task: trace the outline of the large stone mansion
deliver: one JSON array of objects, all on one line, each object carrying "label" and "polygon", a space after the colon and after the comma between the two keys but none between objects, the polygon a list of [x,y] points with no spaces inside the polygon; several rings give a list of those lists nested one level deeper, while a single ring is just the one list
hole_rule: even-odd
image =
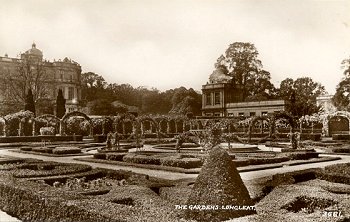
[{"label": "large stone mansion", "polygon": [[[52,106],[54,106],[59,89],[62,89],[66,102],[66,111],[68,112],[76,110],[79,110],[81,99],[81,66],[77,63],[67,58],[51,61],[44,60],[42,51],[37,48],[35,43],[33,43],[31,48],[24,53],[21,54],[20,58],[11,58],[6,54],[2,57],[0,55],[0,79],[3,83],[10,76],[22,75],[19,70],[19,66],[21,66],[21,62],[25,61],[31,65],[30,69],[34,72],[37,67],[40,66],[44,76],[42,83],[46,87],[45,92],[41,95],[40,99],[49,101]],[[4,104],[13,100],[8,93],[8,86],[4,86],[0,87],[0,103]]]}]

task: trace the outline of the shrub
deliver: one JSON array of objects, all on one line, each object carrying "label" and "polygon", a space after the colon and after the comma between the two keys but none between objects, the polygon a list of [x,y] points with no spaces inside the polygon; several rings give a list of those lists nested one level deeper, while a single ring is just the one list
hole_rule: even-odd
[{"label": "shrub", "polygon": [[145,164],[160,165],[160,158],[158,157],[144,155],[138,154],[128,154],[123,157],[123,161],[133,163],[141,164]]},{"label": "shrub", "polygon": [[32,151],[36,152],[45,153],[52,153],[52,148],[44,147],[34,147],[33,146]]},{"label": "shrub", "polygon": [[40,130],[40,135],[55,135],[55,128],[53,127],[41,127]]},{"label": "shrub", "polygon": [[331,151],[334,153],[350,153],[350,148],[348,147],[343,147],[341,148],[331,148]]},{"label": "shrub", "polygon": [[187,169],[193,168],[197,168],[201,167],[202,163],[202,162],[200,159],[196,158],[184,158],[168,157],[164,157],[166,158],[161,158],[160,162],[162,163],[160,164],[164,166],[179,167]]},{"label": "shrub", "polygon": [[106,153],[94,153],[93,156],[94,158],[99,159],[106,159]]},{"label": "shrub", "polygon": [[288,153],[288,157],[292,160],[307,160],[313,158],[318,158],[318,156],[319,154],[315,152],[290,152],[292,153]]},{"label": "shrub", "polygon": [[32,147],[21,147],[20,150],[23,151],[32,151]]},{"label": "shrub", "polygon": [[[16,113],[11,114],[7,115],[4,117],[7,121],[7,124],[8,136],[16,136],[18,135],[19,123],[22,119],[29,119],[34,117],[34,113],[33,113],[29,111],[23,111],[23,110]],[[23,131],[26,132],[31,132],[31,124],[24,124],[24,128]]]},{"label": "shrub", "polygon": [[[241,205],[249,206],[254,205],[245,186],[235,166],[226,151],[220,148],[216,147],[210,151],[209,156],[202,168],[200,173],[197,178],[193,188],[188,198],[187,205],[216,205],[221,206],[228,205],[243,206]],[[185,211],[186,219],[191,219],[199,221],[220,221],[243,216],[255,213],[255,210],[226,210],[218,208],[220,209],[203,210],[189,209]]]},{"label": "shrub", "polygon": [[[40,177],[44,177],[57,175],[61,175],[75,173],[79,173],[88,171],[92,169],[91,166],[87,165],[79,164],[67,164],[51,162],[45,162],[41,163],[30,163],[22,165],[21,167],[14,172],[13,171],[13,176],[16,177],[21,178]],[[51,170],[39,170],[42,168],[38,165],[47,165],[50,164],[55,166],[55,168]]]},{"label": "shrub", "polygon": [[350,135],[346,134],[333,134],[332,137],[333,140],[350,140]]},{"label": "shrub", "polygon": [[128,153],[107,153],[106,155],[106,159],[108,160],[117,161],[123,161],[123,157]]},{"label": "shrub", "polygon": [[77,147],[57,147],[53,149],[52,152],[54,154],[74,154],[81,153],[81,149],[80,149]]}]

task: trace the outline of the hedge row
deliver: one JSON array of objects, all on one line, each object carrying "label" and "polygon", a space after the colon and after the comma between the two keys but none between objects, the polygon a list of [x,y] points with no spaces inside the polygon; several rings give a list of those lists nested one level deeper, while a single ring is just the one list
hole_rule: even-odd
[{"label": "hedge row", "polygon": [[151,156],[136,154],[128,154],[123,157],[123,161],[125,162],[141,164],[145,164],[160,165],[161,163],[160,159],[159,157]]},{"label": "hedge row", "polygon": [[161,165],[165,166],[178,167],[187,169],[194,168],[200,168],[202,165],[203,164],[201,160],[197,158],[182,158],[170,157],[166,157],[161,159]]},{"label": "hedge row", "polygon": [[291,160],[287,157],[277,157],[273,158],[257,158],[251,159],[237,160],[233,160],[236,166],[237,167],[241,167],[250,165],[254,165],[269,164],[285,162]]},{"label": "hedge row", "polygon": [[99,221],[114,222],[123,221],[101,215],[98,211],[93,212],[85,208],[80,207],[74,204],[67,204],[66,199],[72,199],[71,193],[69,197],[61,193],[51,197],[44,197],[43,194],[37,192],[39,186],[27,181],[20,186],[7,183],[2,181],[0,184],[0,208],[7,212],[8,214],[17,216],[19,218],[23,221],[61,221],[92,222]]},{"label": "hedge row", "polygon": [[0,143],[8,143],[27,142],[41,142],[42,140],[43,139],[53,141],[82,141],[83,137],[79,135],[73,136],[56,136],[52,135],[54,136],[16,136],[0,137]]},{"label": "hedge row", "polygon": [[80,149],[77,147],[57,147],[53,149],[52,152],[54,154],[74,154],[81,153],[81,149]]},{"label": "hedge row", "polygon": [[[20,166],[13,172],[13,176],[16,177],[20,178],[41,177],[69,174],[75,173],[79,173],[89,171],[93,168],[92,167],[88,165],[80,164],[74,164],[72,163],[66,164],[51,162],[45,162],[39,163],[41,162],[37,163],[32,163],[24,164]],[[54,166],[52,167],[48,167],[48,165]]]}]

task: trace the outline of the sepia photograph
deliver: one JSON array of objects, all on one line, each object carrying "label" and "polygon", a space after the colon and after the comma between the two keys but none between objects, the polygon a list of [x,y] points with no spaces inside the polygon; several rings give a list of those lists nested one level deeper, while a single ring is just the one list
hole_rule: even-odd
[{"label": "sepia photograph", "polygon": [[350,222],[350,0],[46,0],[0,0],[0,222],[264,222]]}]

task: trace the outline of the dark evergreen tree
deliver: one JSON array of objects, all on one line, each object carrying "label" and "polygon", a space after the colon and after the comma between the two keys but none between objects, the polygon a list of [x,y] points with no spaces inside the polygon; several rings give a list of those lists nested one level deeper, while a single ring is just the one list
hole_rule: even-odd
[{"label": "dark evergreen tree", "polygon": [[61,89],[59,89],[57,98],[56,99],[56,115],[58,118],[62,118],[64,115],[66,111],[65,106],[66,101],[63,96],[63,93]]},{"label": "dark evergreen tree", "polygon": [[32,91],[33,90],[29,89],[27,95],[26,94],[25,105],[25,110],[26,110],[30,111],[34,113],[34,117],[35,115],[35,105],[33,97]]}]

